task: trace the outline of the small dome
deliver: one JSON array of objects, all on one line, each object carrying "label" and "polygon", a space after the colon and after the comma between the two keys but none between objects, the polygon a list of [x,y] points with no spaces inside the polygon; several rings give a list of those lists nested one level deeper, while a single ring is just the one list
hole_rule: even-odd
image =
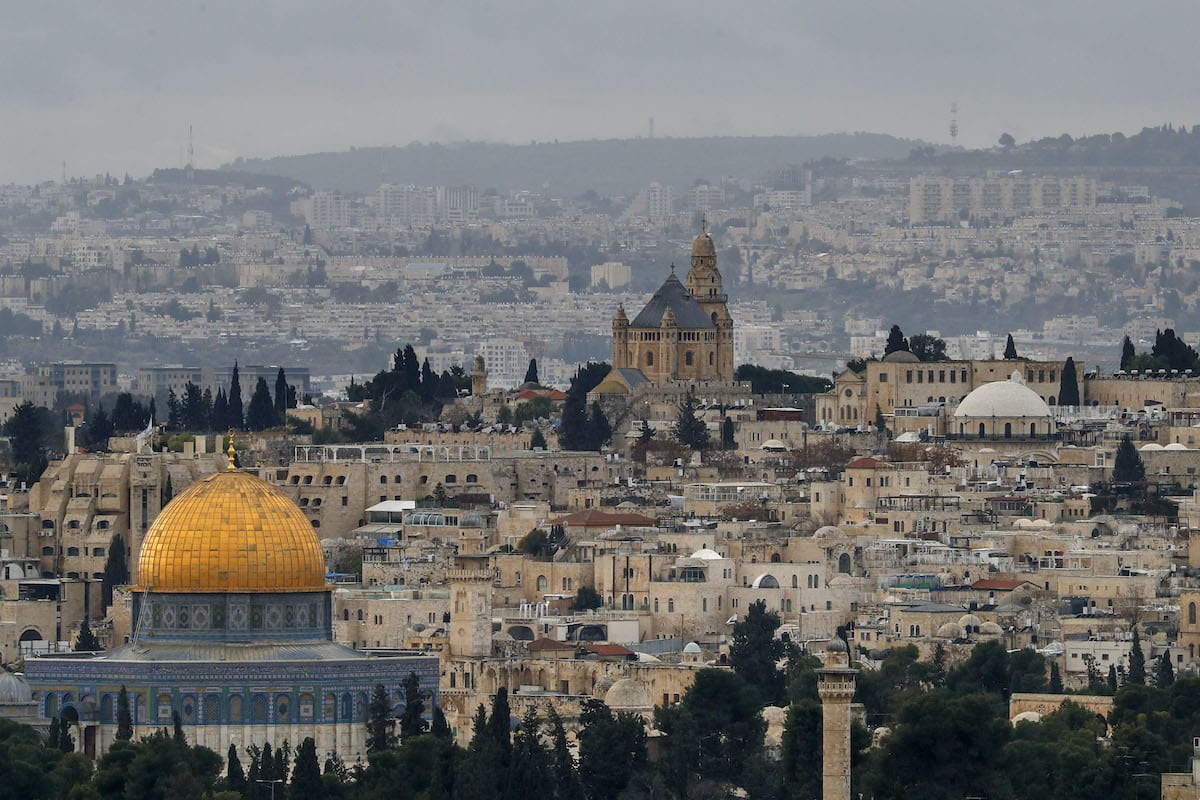
[{"label": "small dome", "polygon": [[1015,725],[1020,722],[1029,722],[1040,723],[1042,716],[1039,712],[1033,711],[1026,711],[1018,714],[1012,719],[1012,723]]},{"label": "small dome", "polygon": [[715,258],[716,254],[715,245],[711,236],[708,232],[703,232],[694,238],[691,254],[692,258]]},{"label": "small dome", "polygon": [[706,548],[702,548],[692,554],[691,558],[703,560],[718,560],[724,558],[714,550]]},{"label": "small dome", "polygon": [[962,638],[963,634],[962,628],[958,624],[951,622],[947,622],[940,626],[936,633],[936,638],[949,639],[957,639]]},{"label": "small dome", "polygon": [[780,588],[779,580],[769,573],[763,573],[755,578],[752,584],[752,588],[761,589],[775,589]]},{"label": "small dome", "polygon": [[897,350],[883,357],[882,361],[885,363],[913,363],[921,361],[918,357],[909,351],[905,350]]},{"label": "small dome", "polygon": [[1151,442],[1151,443],[1146,444],[1139,448],[1141,452],[1155,452],[1164,450],[1163,446],[1159,444]]},{"label": "small dome", "polygon": [[973,614],[966,614],[958,619],[958,624],[963,630],[968,632],[979,627],[983,624],[980,618]]},{"label": "small dome", "polygon": [[1166,445],[1163,449],[1167,451],[1185,451],[1189,449],[1181,443],[1175,442]]},{"label": "small dome", "polygon": [[980,627],[980,633],[984,635],[998,636],[1003,634],[1003,630],[999,624],[990,621],[988,622],[984,622]]},{"label": "small dome", "polygon": [[812,537],[814,539],[846,539],[846,534],[837,527],[828,525],[820,527],[816,530]]},{"label": "small dome", "polygon": [[137,581],[142,590],[156,592],[307,592],[326,590],[324,554],[318,537],[299,507],[278,489],[254,475],[237,470],[214,474],[192,484],[164,508],[147,531],[139,556]]},{"label": "small dome", "polygon": [[844,653],[848,651],[846,644],[840,637],[835,637],[829,641],[825,649],[829,653]]},{"label": "small dome", "polygon": [[1050,418],[1053,414],[1044,400],[1025,385],[1019,374],[1014,372],[1012,377],[1004,381],[995,381],[983,384],[966,395],[955,411],[954,418]]},{"label": "small dome", "polygon": [[685,645],[682,652],[685,654],[694,655],[699,655],[703,652],[697,642],[692,641]]},{"label": "small dome", "polygon": [[22,675],[10,672],[6,669],[0,667],[0,705],[13,705],[33,702],[32,692]]},{"label": "small dome", "polygon": [[788,450],[786,443],[777,439],[769,439],[761,445],[761,450],[780,452]]},{"label": "small dome", "polygon": [[646,690],[640,682],[629,678],[622,678],[612,685],[604,695],[604,704],[614,711],[625,710],[649,710],[653,705]]}]

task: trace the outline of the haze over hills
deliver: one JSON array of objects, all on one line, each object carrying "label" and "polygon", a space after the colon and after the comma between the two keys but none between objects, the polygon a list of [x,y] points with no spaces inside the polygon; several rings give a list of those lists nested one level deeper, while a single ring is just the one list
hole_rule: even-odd
[{"label": "haze over hills", "polygon": [[524,145],[471,142],[448,144],[413,143],[402,147],[377,147],[263,159],[237,159],[229,168],[256,173],[291,177],[318,188],[363,193],[374,191],[381,183],[429,185],[470,184],[502,191],[548,185],[552,193],[573,196],[591,189],[604,194],[633,193],[654,180],[682,190],[699,177],[715,182],[723,176],[760,176],[785,165],[828,157],[851,158],[903,158],[923,142],[873,132],[806,136],[667,138],[616,139],[563,142],[537,142]]}]

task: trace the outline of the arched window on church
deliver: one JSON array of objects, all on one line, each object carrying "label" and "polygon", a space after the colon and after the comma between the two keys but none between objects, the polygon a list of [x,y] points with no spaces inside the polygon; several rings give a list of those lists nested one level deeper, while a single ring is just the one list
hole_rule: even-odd
[{"label": "arched window on church", "polygon": [[1188,623],[1191,625],[1195,625],[1197,621],[1197,604],[1194,602],[1190,602],[1188,608]]},{"label": "arched window on church", "polygon": [[713,366],[715,362],[715,355],[713,352],[709,352],[708,357],[709,366]]}]

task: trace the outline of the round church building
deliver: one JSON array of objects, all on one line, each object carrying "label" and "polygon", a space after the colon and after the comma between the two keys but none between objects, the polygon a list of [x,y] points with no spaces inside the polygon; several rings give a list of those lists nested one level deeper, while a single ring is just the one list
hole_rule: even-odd
[{"label": "round church building", "polygon": [[26,661],[26,677],[42,712],[69,722],[78,748],[93,757],[104,752],[116,738],[120,690],[125,687],[136,736],[170,725],[176,711],[189,740],[224,754],[230,745],[298,743],[311,735],[320,754],[336,751],[349,763],[365,757],[367,705],[376,685],[385,686],[397,707],[403,703],[402,682],[415,671],[423,689],[436,704],[438,667],[437,656],[411,655],[376,657],[333,642],[330,594],[319,538],[297,506],[277,489],[255,476],[232,468],[196,482],[164,508],[146,533],[140,552],[132,595],[133,632],[129,643],[105,653],[37,656]]}]

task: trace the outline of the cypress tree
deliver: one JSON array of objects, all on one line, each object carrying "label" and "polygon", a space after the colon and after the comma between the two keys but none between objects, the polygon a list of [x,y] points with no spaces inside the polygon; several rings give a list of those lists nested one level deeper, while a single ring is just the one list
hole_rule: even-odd
[{"label": "cypress tree", "polygon": [[1129,369],[1131,363],[1136,356],[1136,350],[1129,336],[1125,336],[1122,343],[1122,347],[1120,365],[1120,369],[1125,370]]},{"label": "cypress tree", "polygon": [[1058,404],[1064,406],[1080,406],[1080,396],[1078,384],[1078,378],[1073,357],[1068,357],[1062,370],[1061,374]]},{"label": "cypress tree", "polygon": [[1018,356],[1014,341],[1010,332],[1007,337],[1006,345],[1003,357],[1006,360],[1016,360]]},{"label": "cypress tree", "polygon": [[133,736],[133,730],[132,719],[126,687],[123,684],[118,695],[117,710],[117,724],[116,741],[130,741]]},{"label": "cypress tree", "polygon": [[286,417],[287,410],[289,406],[288,400],[289,392],[289,388],[284,369],[280,367],[275,381],[274,404],[274,408],[277,420],[282,422]]},{"label": "cypress tree", "polygon": [[593,402],[589,422],[591,434],[591,446],[587,449],[599,451],[612,440],[612,429],[606,415],[598,402]]},{"label": "cypress tree", "polygon": [[239,430],[244,427],[244,413],[238,365],[236,360],[233,368],[227,402],[227,426]]},{"label": "cypress tree", "polygon": [[104,575],[102,581],[102,604],[106,608],[112,605],[114,587],[128,584],[130,578],[125,544],[122,534],[116,533],[110,540],[108,551],[104,568]]},{"label": "cypress tree", "polygon": [[1116,450],[1112,475],[1112,482],[1139,484],[1145,480],[1145,468],[1144,463],[1135,446],[1128,435],[1124,435]]},{"label": "cypress tree", "polygon": [[889,331],[888,337],[884,351],[884,356],[899,351],[910,352],[910,345],[908,341],[904,336],[902,331],[898,325],[894,324]]},{"label": "cypress tree", "polygon": [[1060,671],[1057,662],[1051,660],[1050,669],[1050,674],[1048,686],[1049,692],[1055,694],[1062,694],[1064,689]]},{"label": "cypress tree", "polygon": [[226,784],[228,789],[235,792],[244,793],[246,788],[246,777],[235,745],[231,743],[228,750],[227,757]]},{"label": "cypress tree", "polygon": [[415,672],[410,672],[409,676],[405,679],[402,685],[405,697],[404,709],[400,718],[400,728],[401,742],[425,732],[425,723],[423,717],[425,706],[423,693],[420,688],[419,679]]},{"label": "cypress tree", "polygon": [[530,449],[547,449],[547,443],[545,438],[540,429],[535,429],[530,440]]},{"label": "cypress tree", "polygon": [[540,384],[538,372],[538,367],[536,358],[531,358],[529,362],[523,383],[527,383]]},{"label": "cypress tree", "polygon": [[367,723],[368,735],[366,748],[368,753],[382,752],[395,746],[396,738],[394,731],[395,723],[390,700],[386,688],[381,684],[376,684],[367,711]]},{"label": "cypress tree", "polygon": [[1129,658],[1129,663],[1127,677],[1127,683],[1131,685],[1145,685],[1146,679],[1146,672],[1145,655],[1140,642],[1138,627],[1134,625],[1133,634]]},{"label": "cypress tree", "polygon": [[420,395],[424,402],[431,402],[437,395],[439,379],[437,375],[431,368],[428,358],[425,358],[421,368]]},{"label": "cypress tree", "polygon": [[293,772],[289,789],[289,797],[293,800],[322,800],[325,796],[314,740],[312,737],[306,737],[296,751],[295,766]]},{"label": "cypress tree", "polygon": [[702,451],[708,448],[709,442],[709,436],[707,426],[699,415],[699,402],[692,387],[689,387],[686,394],[679,404],[677,412],[677,417],[672,429],[672,435],[677,441],[694,450]]},{"label": "cypress tree", "polygon": [[245,421],[246,427],[252,431],[261,431],[273,427],[276,423],[276,412],[266,380],[260,376],[257,380],[254,392],[251,399]]},{"label": "cypress tree", "polygon": [[1156,662],[1156,667],[1155,684],[1158,689],[1169,689],[1174,682],[1175,678],[1174,669],[1170,657],[1170,651],[1168,650],[1163,652],[1161,656]]},{"label": "cypress tree", "polygon": [[81,623],[79,631],[74,648],[75,652],[91,652],[98,651],[102,649],[96,637],[90,628],[88,621],[85,616]]},{"label": "cypress tree", "polygon": [[210,429],[220,431],[226,430],[230,427],[228,423],[228,403],[226,395],[223,388],[218,388],[216,396],[213,402],[210,418]]},{"label": "cypress tree", "polygon": [[723,449],[735,449],[736,446],[734,425],[730,417],[726,415],[722,424],[722,431],[721,436]]}]

